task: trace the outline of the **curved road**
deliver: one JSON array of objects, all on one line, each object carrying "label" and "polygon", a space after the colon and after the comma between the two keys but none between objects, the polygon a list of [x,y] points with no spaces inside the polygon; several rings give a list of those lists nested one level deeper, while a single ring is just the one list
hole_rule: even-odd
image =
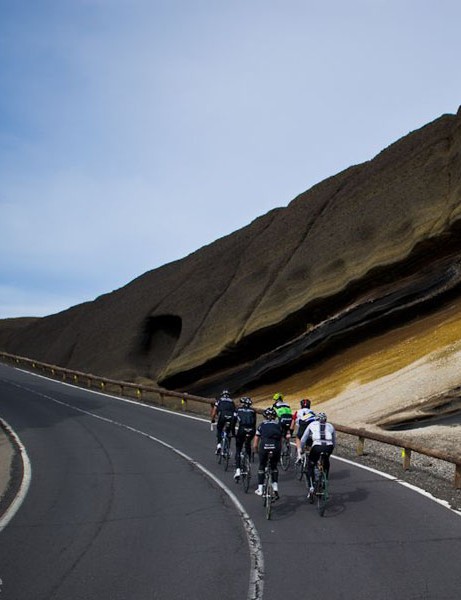
[{"label": "curved road", "polygon": [[336,459],[332,465],[330,502],[324,519],[305,500],[305,489],[291,471],[280,474],[281,497],[269,522],[264,517],[261,500],[233,483],[231,472],[225,473],[213,456],[214,441],[208,422],[68,386],[0,365],[0,416],[10,424],[26,447],[32,469],[30,488],[17,514],[0,534],[0,589],[2,598],[20,600],[88,599],[173,600],[241,600],[252,598],[273,600],[285,597],[369,600],[458,600],[461,587],[461,517],[425,497],[375,473]]}]

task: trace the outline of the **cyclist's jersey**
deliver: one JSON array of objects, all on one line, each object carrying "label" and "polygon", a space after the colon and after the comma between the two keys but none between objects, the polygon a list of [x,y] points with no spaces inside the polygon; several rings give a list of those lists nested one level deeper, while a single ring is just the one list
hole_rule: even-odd
[{"label": "cyclist's jersey", "polygon": [[307,443],[313,447],[316,446],[334,446],[336,441],[336,434],[334,426],[330,423],[321,423],[318,421],[314,421],[308,425],[301,439],[301,443],[303,447]]},{"label": "cyclist's jersey", "polygon": [[218,417],[220,418],[224,417],[225,418],[229,418],[234,417],[235,413],[235,404],[231,398],[220,398],[215,402],[215,406],[217,410]]},{"label": "cyclist's jersey", "polygon": [[291,407],[287,404],[281,401],[277,401],[273,406],[277,414],[279,422],[285,430],[289,428],[291,424],[292,420],[292,411]]},{"label": "cyclist's jersey", "polygon": [[302,423],[304,423],[306,427],[310,423],[314,421],[316,417],[314,411],[309,408],[300,408],[294,413],[293,418],[298,426]]},{"label": "cyclist's jersey", "polygon": [[281,440],[283,436],[281,425],[277,421],[271,420],[264,420],[259,426],[256,431],[256,435],[260,440],[260,446],[264,449],[280,449],[281,445]]},{"label": "cyclist's jersey", "polygon": [[256,413],[254,409],[245,407],[239,407],[236,412],[237,421],[239,428],[256,430]]}]

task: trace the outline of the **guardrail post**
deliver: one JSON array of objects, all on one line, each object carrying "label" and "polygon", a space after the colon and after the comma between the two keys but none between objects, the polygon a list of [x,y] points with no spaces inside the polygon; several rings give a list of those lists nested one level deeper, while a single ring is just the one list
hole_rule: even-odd
[{"label": "guardrail post", "polygon": [[455,466],[455,470],[454,485],[455,489],[461,489],[461,464],[456,464]]},{"label": "guardrail post", "polygon": [[410,469],[411,457],[412,452],[411,449],[406,448],[402,448],[403,468],[406,471]]},{"label": "guardrail post", "polygon": [[359,436],[358,438],[356,450],[356,454],[361,457],[364,453],[364,445],[365,439],[363,436]]},{"label": "guardrail post", "polygon": [[123,396],[124,394],[124,386],[122,383],[120,386],[120,396]]}]

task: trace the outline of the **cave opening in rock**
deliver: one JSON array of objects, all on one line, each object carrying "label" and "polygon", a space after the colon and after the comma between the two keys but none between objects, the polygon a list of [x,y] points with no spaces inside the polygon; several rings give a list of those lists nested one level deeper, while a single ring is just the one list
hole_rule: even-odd
[{"label": "cave opening in rock", "polygon": [[138,359],[144,366],[144,373],[146,377],[155,380],[166,364],[173,352],[182,330],[182,319],[175,315],[162,315],[158,316],[148,316],[144,321],[140,339]]}]

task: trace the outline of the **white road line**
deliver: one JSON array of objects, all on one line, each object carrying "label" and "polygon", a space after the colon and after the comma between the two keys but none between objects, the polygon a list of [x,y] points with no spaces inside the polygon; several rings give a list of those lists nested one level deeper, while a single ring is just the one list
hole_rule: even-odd
[{"label": "white road line", "polygon": [[2,419],[1,421],[3,426],[8,433],[14,440],[19,449],[23,466],[23,475],[19,490],[16,496],[4,514],[0,517],[0,532],[5,528],[18,511],[27,494],[30,484],[32,473],[31,465],[25,448],[19,437],[11,427],[11,426]]},{"label": "white road line", "polygon": [[[222,489],[228,496],[233,503],[242,520],[247,537],[251,561],[249,586],[247,600],[262,600],[264,583],[264,561],[261,543],[256,527],[241,503],[232,491],[218,478],[201,464],[191,457],[168,443],[141,430],[77,407],[16,383],[9,382],[17,387],[78,412],[145,437],[169,449],[193,465]],[[187,415],[181,415],[200,420],[205,420]],[[137,405],[146,406],[141,403],[132,401]],[[174,414],[178,414],[162,409],[157,409]],[[112,398],[121,399],[114,396],[109,396]],[[107,394],[102,394],[107,397]]]},{"label": "white road line", "polygon": [[412,490],[443,506],[459,516],[461,516],[461,512],[451,507],[448,502],[435,497],[431,494],[423,489],[416,486],[391,475],[361,464],[359,464],[351,460],[333,455],[330,457],[341,462],[347,463],[352,465],[377,474]]}]

